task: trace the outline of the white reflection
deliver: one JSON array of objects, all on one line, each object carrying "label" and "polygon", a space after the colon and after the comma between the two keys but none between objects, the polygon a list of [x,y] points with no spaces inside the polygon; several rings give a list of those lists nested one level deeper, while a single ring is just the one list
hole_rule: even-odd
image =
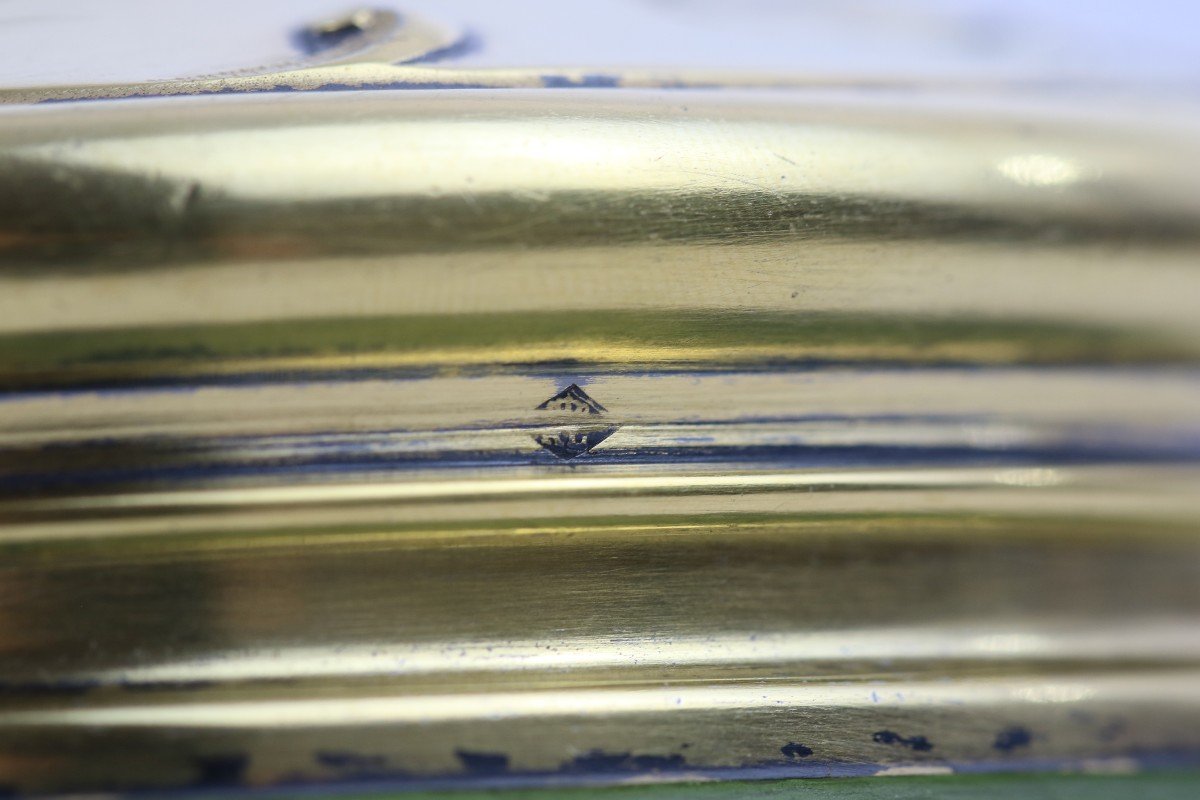
[{"label": "white reflection", "polygon": [[733,633],[699,636],[606,638],[586,637],[551,640],[350,644],[225,652],[206,659],[186,660],[79,676],[104,683],[121,682],[140,683],[417,675],[542,670],[822,662],[849,660],[988,660],[998,658],[1026,660],[1068,659],[1104,661],[1115,658],[1178,661],[1200,658],[1200,628],[1193,619],[1173,620],[1135,620],[1121,625],[1083,626],[1067,622],[1030,629],[995,629],[984,632],[972,628],[917,627],[764,634]]},{"label": "white reflection", "polygon": [[1076,164],[1069,160],[1049,154],[1028,154],[1012,156],[1003,160],[997,165],[997,169],[1001,174],[1020,185],[1033,187],[1060,186],[1076,182],[1081,176],[1082,172]]},{"label": "white reflection", "polygon": [[988,635],[977,638],[973,643],[973,647],[980,655],[991,654],[998,656],[1027,656],[1032,653],[1045,652],[1050,648],[1051,642],[1043,635],[1019,632]]},{"label": "white reflection", "polygon": [[621,714],[675,714],[682,710],[734,711],[756,709],[875,707],[880,695],[886,707],[923,707],[1002,706],[1014,703],[1068,702],[1090,698],[1109,703],[1136,701],[1192,706],[1200,702],[1200,684],[1194,671],[1169,675],[1129,673],[1117,676],[1099,676],[1067,686],[1042,688],[1026,679],[991,679],[866,685],[809,683],[777,685],[692,685],[426,695],[386,695],[363,697],[306,697],[297,699],[27,710],[0,712],[0,728],[35,726],[96,726],[249,729],[332,727],[576,716],[598,718]]},{"label": "white reflection", "polygon": [[[997,472],[991,469],[962,468],[958,469],[913,469],[717,475],[617,476],[517,479],[487,479],[262,487],[235,489],[204,489],[32,500],[15,507],[24,510],[54,509],[213,507],[288,504],[311,505],[334,502],[423,501],[557,495],[594,495],[651,492],[662,493],[734,491],[744,494],[787,490],[828,491],[859,489],[897,490],[931,488],[983,488],[996,483],[1023,486],[1046,486],[1062,482],[1054,470],[1008,470]],[[1017,479],[1043,481],[1039,483],[1014,483]]]},{"label": "white reflection", "polygon": [[934,765],[904,765],[887,767],[875,773],[875,776],[882,776],[886,777],[899,776],[922,775],[949,775],[954,774],[954,769],[948,766]]},{"label": "white reflection", "polygon": [[1046,487],[1060,485],[1066,480],[1059,470],[1048,468],[1024,468],[998,471],[995,477],[996,482],[1003,485],[1022,487]]},{"label": "white reflection", "polygon": [[1077,702],[1092,698],[1096,693],[1095,688],[1079,683],[1072,684],[1049,684],[1035,685],[1018,689],[1013,693],[1019,698],[1025,701],[1035,703],[1062,703]]}]

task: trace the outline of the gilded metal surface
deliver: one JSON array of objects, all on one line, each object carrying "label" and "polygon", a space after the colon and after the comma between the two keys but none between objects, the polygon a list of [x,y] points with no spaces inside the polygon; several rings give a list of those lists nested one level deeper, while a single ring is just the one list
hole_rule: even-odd
[{"label": "gilded metal surface", "polygon": [[1190,119],[1144,126],[1000,103],[971,113],[927,93],[473,90],[166,98],[8,107],[0,114],[0,782],[22,792],[364,780],[524,782],[970,770],[1135,768],[1200,752],[1200,541],[1196,540],[1200,211]]}]

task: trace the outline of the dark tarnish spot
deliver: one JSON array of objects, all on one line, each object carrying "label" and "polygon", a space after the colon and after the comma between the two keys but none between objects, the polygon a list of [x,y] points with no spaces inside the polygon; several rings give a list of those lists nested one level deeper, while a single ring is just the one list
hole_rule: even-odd
[{"label": "dark tarnish spot", "polygon": [[620,76],[604,74],[587,74],[576,80],[566,76],[556,75],[544,75],[540,77],[545,88],[616,88],[620,86]]},{"label": "dark tarnish spot", "polygon": [[592,750],[562,764],[561,769],[566,772],[586,773],[633,771],[654,771],[682,769],[686,764],[686,760],[682,754],[672,754],[662,755],[654,754],[634,755],[628,752],[618,753],[610,753],[600,750]]},{"label": "dark tarnish spot", "polygon": [[932,750],[934,746],[925,736],[920,735],[909,737],[905,737],[888,730],[875,732],[872,736],[873,741],[877,743],[891,745],[897,744],[908,747],[913,750],[923,752]]},{"label": "dark tarnish spot", "polygon": [[250,762],[249,756],[243,754],[223,754],[195,758],[194,763],[198,773],[194,784],[201,787],[234,786],[240,785],[243,781],[245,772]]},{"label": "dark tarnish spot", "polygon": [[509,765],[509,756],[502,753],[473,752],[457,749],[455,754],[467,771],[474,774],[491,775],[507,772]]},{"label": "dark tarnish spot", "polygon": [[636,770],[672,770],[682,768],[685,764],[685,758],[680,754],[657,755],[650,754],[646,755],[638,755],[633,757],[633,765]]},{"label": "dark tarnish spot", "polygon": [[1013,726],[1000,731],[996,736],[993,747],[1004,752],[1009,752],[1018,747],[1025,747],[1030,745],[1032,741],[1032,734],[1028,729],[1020,726]]},{"label": "dark tarnish spot", "polygon": [[118,684],[122,690],[132,692],[146,692],[195,691],[217,686],[215,681],[196,680],[194,681],[122,681]]},{"label": "dark tarnish spot", "polygon": [[334,770],[360,772],[372,772],[385,769],[387,765],[387,757],[380,755],[367,755],[350,752],[336,751],[317,751],[314,755],[314,760],[322,766]]},{"label": "dark tarnish spot", "polygon": [[813,750],[805,745],[789,741],[787,744],[780,748],[780,752],[789,758],[802,758],[813,754]]},{"label": "dark tarnish spot", "polygon": [[618,770],[626,768],[632,753],[609,753],[599,750],[592,750],[574,758],[570,761],[563,764],[563,769],[568,771],[603,772]]},{"label": "dark tarnish spot", "polygon": [[103,684],[95,680],[62,680],[64,681],[10,683],[0,682],[0,694],[36,696],[47,695],[84,695],[95,690],[103,688]]},{"label": "dark tarnish spot", "polygon": [[1068,713],[1068,717],[1074,722],[1081,725],[1091,725],[1095,723],[1095,718],[1093,714],[1089,712],[1081,710],[1073,710]]},{"label": "dark tarnish spot", "polygon": [[1098,737],[1101,742],[1109,743],[1120,737],[1126,732],[1128,725],[1125,720],[1118,718],[1110,721],[1101,728],[1098,732]]}]

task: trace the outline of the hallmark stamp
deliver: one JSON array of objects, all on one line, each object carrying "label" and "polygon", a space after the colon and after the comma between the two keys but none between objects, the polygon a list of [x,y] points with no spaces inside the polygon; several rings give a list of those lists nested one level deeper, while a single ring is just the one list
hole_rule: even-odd
[{"label": "hallmark stamp", "polygon": [[533,434],[534,442],[560,459],[567,460],[586,454],[617,431],[620,426],[604,419],[608,410],[575,383],[537,406],[536,410],[552,415],[556,420],[546,428]]}]

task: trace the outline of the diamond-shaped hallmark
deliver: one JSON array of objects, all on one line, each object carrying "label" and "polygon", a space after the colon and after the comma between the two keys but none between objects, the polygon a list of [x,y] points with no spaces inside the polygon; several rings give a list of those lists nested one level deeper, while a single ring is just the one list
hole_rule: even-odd
[{"label": "diamond-shaped hallmark", "polygon": [[[575,383],[537,406],[537,410],[552,413],[560,421],[552,427],[534,433],[533,438],[541,447],[561,459],[569,460],[587,453],[616,432],[621,426],[596,419],[605,415],[608,410],[592,398]],[[586,422],[576,422],[576,420],[591,420]]]},{"label": "diamond-shaped hallmark", "polygon": [[592,398],[577,385],[573,383],[568,387],[558,394],[548,399],[538,406],[536,410],[555,410],[572,413],[598,415],[605,413],[608,410]]}]

